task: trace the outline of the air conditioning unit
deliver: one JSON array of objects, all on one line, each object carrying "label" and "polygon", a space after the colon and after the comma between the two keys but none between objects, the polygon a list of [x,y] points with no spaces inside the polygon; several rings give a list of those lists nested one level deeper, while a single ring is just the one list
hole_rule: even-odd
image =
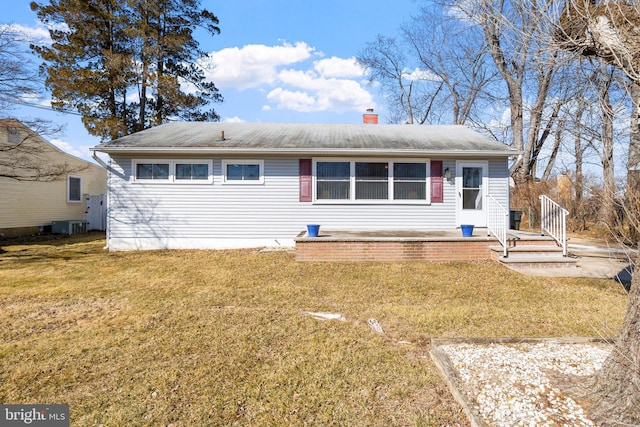
[{"label": "air conditioning unit", "polygon": [[87,226],[85,220],[66,220],[64,221],[52,221],[51,225],[53,234],[65,234],[69,235],[78,234],[82,234],[87,232]]}]

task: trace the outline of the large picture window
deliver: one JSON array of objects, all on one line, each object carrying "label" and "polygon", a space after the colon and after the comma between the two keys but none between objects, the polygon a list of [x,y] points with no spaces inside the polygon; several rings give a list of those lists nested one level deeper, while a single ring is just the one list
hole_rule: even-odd
[{"label": "large picture window", "polygon": [[133,167],[134,173],[133,182],[160,183],[212,183],[213,179],[212,160],[207,160],[133,160]]},{"label": "large picture window", "polygon": [[430,169],[428,160],[385,161],[373,160],[318,160],[314,161],[315,200],[319,202],[325,201],[366,202],[430,203],[429,178],[428,173]]}]

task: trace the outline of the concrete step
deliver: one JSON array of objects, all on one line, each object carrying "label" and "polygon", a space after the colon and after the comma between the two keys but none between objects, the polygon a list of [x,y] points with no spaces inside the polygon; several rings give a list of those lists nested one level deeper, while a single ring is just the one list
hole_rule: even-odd
[{"label": "concrete step", "polygon": [[[562,256],[562,248],[555,245],[526,245],[513,247],[509,247],[508,250],[509,257],[530,257],[534,256],[538,257],[547,256]],[[497,245],[490,248],[493,252],[503,253],[503,249],[502,246]]]},{"label": "concrete step", "polygon": [[568,256],[566,257],[561,256],[534,256],[524,257],[526,256],[514,257],[510,256],[506,258],[500,256],[497,260],[504,265],[512,267],[542,267],[546,268],[563,267],[577,267],[577,259]]},{"label": "concrete step", "polygon": [[534,235],[521,236],[517,236],[512,234],[508,234],[507,239],[507,243],[510,248],[524,246],[550,246],[557,247],[558,245],[556,241],[552,237],[548,236]]}]

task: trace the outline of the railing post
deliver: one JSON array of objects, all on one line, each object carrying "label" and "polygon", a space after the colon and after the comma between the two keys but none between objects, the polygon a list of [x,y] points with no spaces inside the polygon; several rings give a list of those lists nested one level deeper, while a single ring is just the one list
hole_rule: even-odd
[{"label": "railing post", "polygon": [[503,246],[503,255],[506,259],[508,255],[508,251],[506,242],[508,226],[509,213],[493,196],[489,195],[487,199],[488,207],[488,235],[493,234],[501,245]]},{"label": "railing post", "polygon": [[559,244],[562,246],[563,256],[567,256],[566,218],[569,213],[568,211],[545,195],[540,195],[541,205],[541,235],[544,236],[546,231]]}]

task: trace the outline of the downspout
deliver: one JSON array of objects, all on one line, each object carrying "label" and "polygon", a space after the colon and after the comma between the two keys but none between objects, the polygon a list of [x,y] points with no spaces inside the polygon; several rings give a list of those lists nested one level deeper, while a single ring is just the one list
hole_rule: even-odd
[{"label": "downspout", "polygon": [[91,150],[92,152],[92,158],[100,165],[107,170],[111,172],[113,172],[112,171],[111,167],[100,158],[97,156],[97,152],[95,150]]}]

